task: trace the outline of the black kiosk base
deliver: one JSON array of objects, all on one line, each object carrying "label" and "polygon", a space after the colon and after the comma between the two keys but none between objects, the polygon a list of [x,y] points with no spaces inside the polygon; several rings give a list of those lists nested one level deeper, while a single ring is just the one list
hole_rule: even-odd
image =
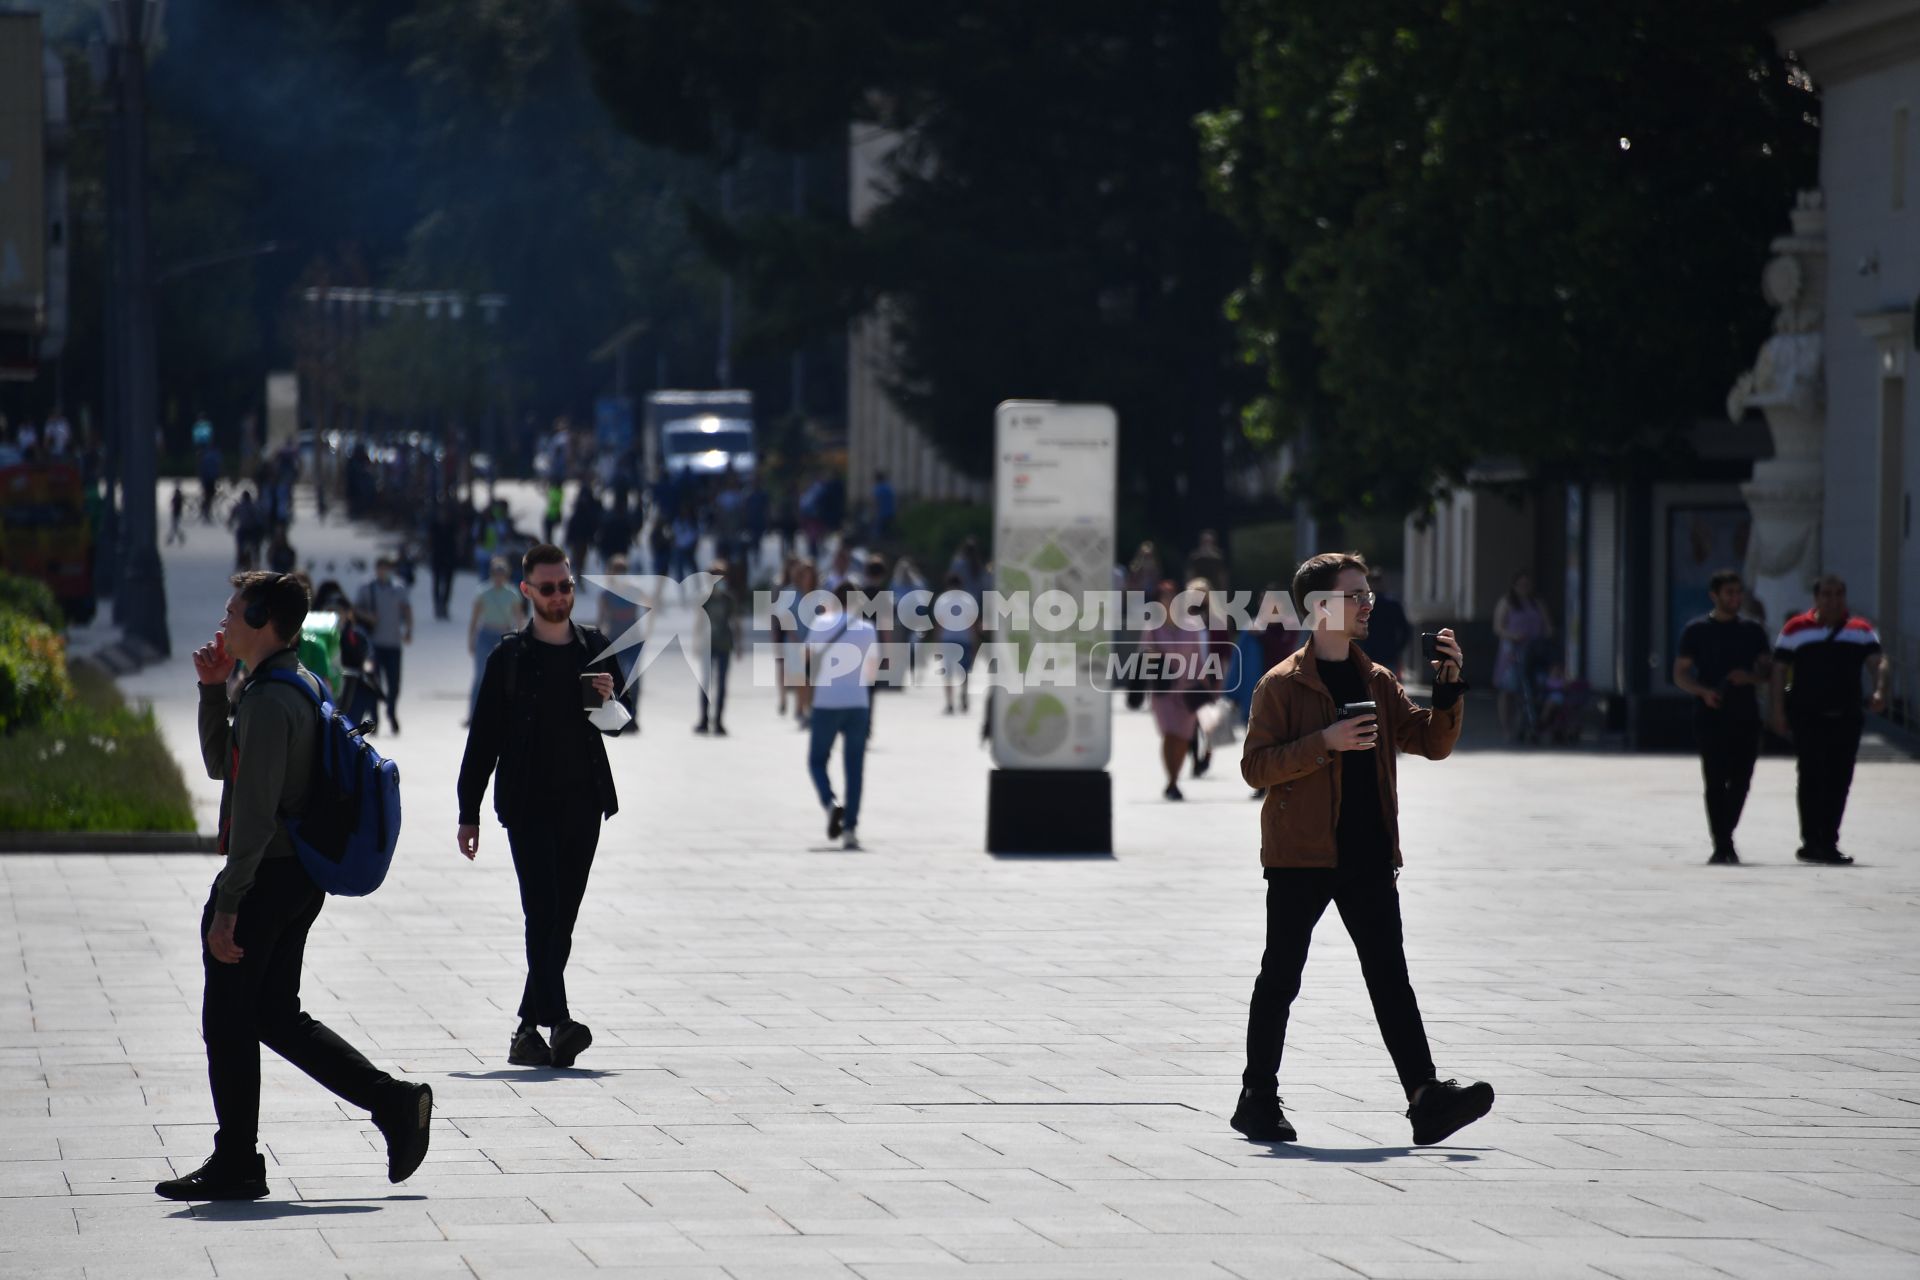
[{"label": "black kiosk base", "polygon": [[1026,770],[994,769],[990,775],[987,823],[987,850],[996,854],[1110,854],[1112,850],[1111,777],[1105,770]]}]

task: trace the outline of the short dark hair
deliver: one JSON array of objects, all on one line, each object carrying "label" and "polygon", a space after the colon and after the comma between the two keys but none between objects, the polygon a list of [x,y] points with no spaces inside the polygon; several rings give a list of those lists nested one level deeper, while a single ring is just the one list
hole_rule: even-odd
[{"label": "short dark hair", "polygon": [[522,565],[522,578],[528,578],[536,567],[552,564],[567,565],[567,553],[559,546],[548,543],[540,543],[532,546],[524,553]]},{"label": "short dark hair", "polygon": [[1744,585],[1741,574],[1737,571],[1730,568],[1724,568],[1713,573],[1709,580],[1709,594],[1717,595],[1725,587],[1731,585]]},{"label": "short dark hair", "polygon": [[1358,570],[1364,577],[1370,574],[1369,568],[1360,552],[1323,552],[1302,562],[1294,576],[1292,586],[1292,597],[1303,618],[1307,615],[1309,595],[1332,591],[1340,574],[1349,569]]},{"label": "short dark hair", "polygon": [[259,570],[234,573],[229,584],[238,589],[244,607],[264,604],[268,624],[282,641],[290,642],[297,637],[310,608],[310,592],[302,579],[295,575]]}]

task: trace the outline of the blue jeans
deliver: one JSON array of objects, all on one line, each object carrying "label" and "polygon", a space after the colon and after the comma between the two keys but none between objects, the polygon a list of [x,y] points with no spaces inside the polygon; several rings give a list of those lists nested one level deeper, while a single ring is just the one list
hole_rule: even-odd
[{"label": "blue jeans", "polygon": [[836,736],[844,735],[846,741],[844,826],[850,829],[857,825],[861,798],[864,761],[870,715],[869,708],[822,708],[815,705],[810,714],[810,733],[809,770],[822,806],[832,806],[834,798],[827,767]]}]

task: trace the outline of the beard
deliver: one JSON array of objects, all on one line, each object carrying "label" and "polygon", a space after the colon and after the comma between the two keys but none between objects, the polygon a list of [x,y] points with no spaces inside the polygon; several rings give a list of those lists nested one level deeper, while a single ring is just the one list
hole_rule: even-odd
[{"label": "beard", "polygon": [[572,600],[570,596],[557,595],[550,600],[543,597],[535,605],[536,614],[541,620],[551,623],[565,623],[570,617],[572,606]]}]

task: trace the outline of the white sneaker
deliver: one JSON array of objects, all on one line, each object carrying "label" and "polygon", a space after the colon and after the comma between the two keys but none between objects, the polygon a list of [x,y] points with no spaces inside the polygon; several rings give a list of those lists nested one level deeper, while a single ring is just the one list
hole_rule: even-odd
[{"label": "white sneaker", "polygon": [[843,850],[858,850],[862,848],[854,828],[849,827],[843,833]]}]

